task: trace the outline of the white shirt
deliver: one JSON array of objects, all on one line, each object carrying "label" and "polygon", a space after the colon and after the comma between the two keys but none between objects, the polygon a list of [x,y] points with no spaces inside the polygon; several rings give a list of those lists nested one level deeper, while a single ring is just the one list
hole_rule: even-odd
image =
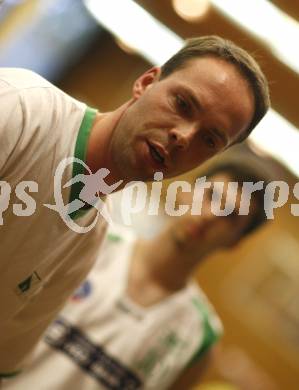
[{"label": "white shirt", "polygon": [[215,342],[222,330],[220,320],[204,294],[193,281],[185,288],[154,305],[144,308],[134,303],[126,294],[131,255],[136,238],[126,230],[114,227],[109,233],[96,265],[85,282],[68,303],[57,319],[48,329],[44,339],[38,346],[27,369],[4,386],[4,390],[32,389],[45,390],[61,390],[70,389],[74,390],[117,389],[147,389],[160,390],[168,388],[190,362],[195,360]]},{"label": "white shirt", "polygon": [[[54,193],[54,176],[58,165],[64,158],[76,156],[84,161],[88,137],[96,113],[84,104],[72,98],[33,72],[22,69],[0,68],[0,102],[1,106],[0,125],[0,179],[12,188],[7,209],[1,213],[3,219],[0,228],[0,361],[0,374],[10,374],[20,368],[23,360],[33,347],[50,322],[54,319],[65,301],[86,276],[93,264],[100,249],[100,244],[105,232],[105,221],[100,218],[95,228],[85,234],[78,234],[67,227],[58,213],[44,206],[44,204],[55,204]],[[30,195],[36,203],[36,211],[29,216],[16,216],[15,205],[19,204],[25,208],[16,192],[16,186],[23,181],[32,181],[38,184],[37,192],[29,193],[27,188],[24,195]],[[68,204],[73,199],[78,197],[78,186],[66,187],[62,192],[64,204]],[[76,219],[79,225],[86,226],[95,218],[96,210],[92,209]],[[68,165],[63,175],[63,184],[80,172],[80,166]],[[2,210],[5,199],[1,196],[0,203]]]}]

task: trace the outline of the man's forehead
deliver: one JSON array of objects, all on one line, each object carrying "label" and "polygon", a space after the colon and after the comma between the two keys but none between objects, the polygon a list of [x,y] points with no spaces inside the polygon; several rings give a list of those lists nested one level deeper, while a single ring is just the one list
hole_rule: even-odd
[{"label": "man's forehead", "polygon": [[[226,59],[216,55],[210,54],[206,54],[199,56],[185,59],[176,69],[175,68],[172,74],[183,72],[187,72],[191,69],[201,71],[205,69],[208,71],[212,71],[217,68],[221,67],[222,68],[226,68],[231,70],[242,78],[244,77],[242,75],[235,64]],[[216,72],[215,76],[220,77]],[[221,75],[220,80],[222,76]]]}]

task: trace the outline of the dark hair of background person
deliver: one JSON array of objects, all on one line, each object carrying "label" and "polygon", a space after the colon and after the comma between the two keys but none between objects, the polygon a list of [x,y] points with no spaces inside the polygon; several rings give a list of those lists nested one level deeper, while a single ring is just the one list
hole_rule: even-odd
[{"label": "dark hair of background person", "polygon": [[[239,166],[235,163],[225,163],[227,164],[216,165],[205,171],[205,175],[208,181],[212,176],[219,174],[225,174],[230,177],[230,181],[237,182],[242,189],[243,182],[251,182],[255,183],[261,181],[265,182],[263,188],[265,188],[270,181],[267,177],[260,174],[255,171],[249,167],[243,165]],[[252,193],[251,198],[251,203],[253,200],[253,206],[250,210],[250,216],[249,223],[241,233],[241,237],[247,235],[251,233],[267,221],[265,210],[264,190],[257,190]]]}]

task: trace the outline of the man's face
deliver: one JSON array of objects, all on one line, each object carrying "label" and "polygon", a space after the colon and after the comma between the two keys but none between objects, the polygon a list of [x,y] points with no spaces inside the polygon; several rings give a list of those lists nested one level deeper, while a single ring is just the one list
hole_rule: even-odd
[{"label": "man's face", "polygon": [[128,107],[120,119],[112,135],[111,148],[113,161],[117,169],[123,178],[127,180],[151,180],[155,171],[162,171],[165,177],[174,176],[194,168],[221,151],[225,149],[245,131],[249,124],[254,112],[254,99],[253,94],[247,82],[233,65],[219,58],[211,57],[201,57],[187,62],[183,67],[159,81],[160,68],[153,68],[141,76],[134,84],[132,104]]},{"label": "man's face", "polygon": [[[170,227],[172,234],[178,245],[178,247],[186,253],[191,253],[204,255],[213,252],[214,250],[221,249],[233,246],[239,242],[242,238],[243,232],[251,221],[256,204],[252,200],[249,211],[249,215],[238,215],[242,191],[242,188],[239,184],[236,197],[232,191],[228,191],[228,183],[233,180],[227,173],[218,173],[206,180],[212,183],[210,188],[204,190],[201,215],[192,215],[190,213],[178,218],[175,223],[171,223]],[[226,216],[218,216],[214,214],[211,206],[215,199],[220,199],[221,210],[230,205],[234,205],[233,212]],[[184,193],[177,196],[178,204],[183,204],[192,205],[193,193]],[[223,192],[218,189],[217,182],[223,183]]]}]

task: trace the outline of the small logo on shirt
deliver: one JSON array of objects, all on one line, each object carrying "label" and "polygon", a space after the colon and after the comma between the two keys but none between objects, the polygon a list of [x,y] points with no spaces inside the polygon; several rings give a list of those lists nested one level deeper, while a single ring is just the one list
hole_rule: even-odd
[{"label": "small logo on shirt", "polygon": [[22,295],[27,293],[41,283],[41,279],[37,272],[35,271],[28,277],[18,284],[16,290],[17,295]]},{"label": "small logo on shirt", "polygon": [[87,280],[86,281],[82,283],[80,287],[75,291],[71,298],[72,300],[78,302],[83,300],[88,297],[91,293],[92,291],[92,287],[91,283]]}]

